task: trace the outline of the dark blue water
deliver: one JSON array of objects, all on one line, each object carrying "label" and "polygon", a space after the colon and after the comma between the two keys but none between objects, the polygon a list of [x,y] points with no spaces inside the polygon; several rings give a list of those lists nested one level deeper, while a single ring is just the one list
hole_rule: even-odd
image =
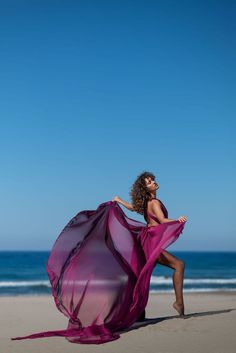
[{"label": "dark blue water", "polygon": [[[51,289],[45,266],[50,252],[24,251],[0,251],[0,295],[26,295],[51,294]],[[172,254],[185,261],[185,267],[184,292],[217,291],[236,291],[236,252],[189,252],[171,251]],[[173,270],[158,264],[154,269],[152,274],[150,292],[173,292],[173,287],[172,280]]]}]

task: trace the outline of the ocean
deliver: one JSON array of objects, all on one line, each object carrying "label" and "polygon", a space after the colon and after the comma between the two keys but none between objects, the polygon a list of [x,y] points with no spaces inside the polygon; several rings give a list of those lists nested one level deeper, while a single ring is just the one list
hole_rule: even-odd
[{"label": "ocean", "polygon": [[[35,295],[44,295],[51,294],[51,287],[48,278],[45,265],[49,255],[49,251],[0,251],[0,296]],[[233,291],[236,291],[236,252],[207,252],[175,251],[170,251],[173,255],[185,261],[184,293],[189,292]],[[170,268],[157,264],[154,269],[151,277],[150,292],[155,293],[165,292],[174,293],[172,277],[174,271]]]}]

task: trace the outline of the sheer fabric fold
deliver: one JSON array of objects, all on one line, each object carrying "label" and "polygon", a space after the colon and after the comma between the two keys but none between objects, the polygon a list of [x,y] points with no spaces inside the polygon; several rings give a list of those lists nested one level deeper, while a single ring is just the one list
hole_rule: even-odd
[{"label": "sheer fabric fold", "polygon": [[118,332],[132,325],[138,318],[144,310],[148,300],[151,274],[160,253],[177,239],[182,232],[186,222],[173,221],[149,227],[144,223],[127,217],[117,202],[108,201],[100,204],[96,210],[84,210],[75,215],[63,229],[56,240],[48,258],[46,268],[51,285],[52,293],[56,306],[69,319],[67,328],[63,330],[48,331],[12,338],[14,340],[55,336],[63,336],[70,342],[83,344],[99,344],[118,339],[120,335]]}]

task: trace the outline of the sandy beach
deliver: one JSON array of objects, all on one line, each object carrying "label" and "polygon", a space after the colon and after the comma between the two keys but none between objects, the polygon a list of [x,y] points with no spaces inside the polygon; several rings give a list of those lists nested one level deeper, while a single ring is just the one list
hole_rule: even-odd
[{"label": "sandy beach", "polygon": [[35,332],[66,328],[68,319],[57,310],[51,296],[28,296],[0,297],[1,313],[1,324],[0,328],[1,348],[1,353],[34,352],[54,353],[95,352],[121,352],[138,353],[142,352],[149,353],[182,353],[186,352],[197,353],[201,352],[208,353],[236,353],[236,336],[235,332],[236,322],[236,294],[232,292],[215,292],[213,293],[185,293],[185,308],[186,319],[177,318],[175,310],[170,306],[174,300],[174,294],[156,294],[150,293],[146,309],[147,317],[146,322],[138,323],[121,333],[120,339],[100,345],[83,345],[70,343],[64,337],[54,337],[13,341],[9,338],[30,334]]}]

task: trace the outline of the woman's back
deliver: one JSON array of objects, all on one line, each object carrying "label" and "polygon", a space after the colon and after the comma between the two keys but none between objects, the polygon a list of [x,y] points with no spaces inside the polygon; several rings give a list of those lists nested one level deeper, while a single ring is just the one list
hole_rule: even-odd
[{"label": "woman's back", "polygon": [[159,225],[157,224],[161,224],[160,223],[157,217],[153,214],[152,209],[152,202],[153,200],[157,200],[159,203],[164,215],[164,217],[168,218],[168,212],[165,206],[161,201],[161,200],[154,198],[152,198],[149,202],[148,200],[147,209],[147,216],[148,222],[147,226],[149,227]]}]

